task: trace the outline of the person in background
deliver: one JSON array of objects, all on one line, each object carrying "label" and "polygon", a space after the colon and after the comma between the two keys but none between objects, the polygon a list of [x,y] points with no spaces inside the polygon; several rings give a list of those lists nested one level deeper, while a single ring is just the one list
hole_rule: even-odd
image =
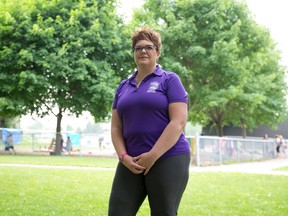
[{"label": "person in background", "polygon": [[265,140],[268,140],[269,139],[268,134],[265,133],[263,136],[264,141]]},{"label": "person in background", "polygon": [[67,138],[65,150],[70,154],[70,153],[72,150],[72,142],[70,136],[67,137]]},{"label": "person in background", "polygon": [[64,146],[64,140],[63,135],[61,135],[60,146],[61,152],[63,152]]},{"label": "person in background", "polygon": [[136,31],[132,36],[132,46],[134,61],[137,65],[137,69],[131,77],[121,82],[116,91],[112,109],[111,132],[112,141],[115,149],[119,157],[119,161],[114,178],[109,201],[108,216],[125,216],[136,215],[147,195],[150,208],[150,212],[152,216],[166,215],[177,215],[178,208],[189,178],[190,150],[189,144],[183,132],[187,119],[187,110],[188,96],[177,74],[173,72],[166,71],[157,64],[161,51],[161,39],[160,34],[149,28],[143,28]]},{"label": "person in background", "polygon": [[9,133],[6,138],[4,142],[5,147],[5,151],[6,151],[10,152],[10,148],[12,150],[15,155],[16,153],[14,149],[14,145],[13,136],[11,133]]},{"label": "person in background", "polygon": [[287,138],[286,141],[283,137],[282,142],[282,146],[281,144],[282,151],[286,159],[287,158],[288,158],[287,142]]},{"label": "person in background", "polygon": [[277,158],[281,158],[281,153],[283,141],[283,136],[279,134],[277,134],[274,136],[274,140],[276,144],[276,146]]},{"label": "person in background", "polygon": [[98,140],[99,148],[101,151],[103,147],[102,145],[104,140],[104,139],[103,135],[102,137],[101,135]]}]

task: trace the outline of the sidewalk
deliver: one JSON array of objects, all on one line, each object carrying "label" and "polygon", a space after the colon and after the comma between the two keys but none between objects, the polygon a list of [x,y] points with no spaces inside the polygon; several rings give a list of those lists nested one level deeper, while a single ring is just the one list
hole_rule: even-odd
[{"label": "sidewalk", "polygon": [[260,174],[281,175],[283,175],[288,176],[288,171],[278,171],[273,169],[288,166],[288,159],[273,159],[271,160],[264,161],[258,162],[251,162],[235,164],[225,165],[214,166],[200,167],[193,166],[190,169],[191,172],[230,172]]},{"label": "sidewalk", "polygon": [[[190,168],[190,172],[230,172],[243,173],[260,174],[277,175],[281,175],[288,176],[288,171],[280,171],[274,170],[274,169],[283,167],[288,166],[288,159],[272,159],[272,160],[257,162],[251,162],[235,164],[225,165],[213,166],[201,167],[191,166]],[[88,167],[72,166],[61,166],[43,165],[21,164],[0,164],[0,167],[31,167],[35,168],[54,169],[71,169],[94,170],[110,170],[114,172],[115,168]]]}]

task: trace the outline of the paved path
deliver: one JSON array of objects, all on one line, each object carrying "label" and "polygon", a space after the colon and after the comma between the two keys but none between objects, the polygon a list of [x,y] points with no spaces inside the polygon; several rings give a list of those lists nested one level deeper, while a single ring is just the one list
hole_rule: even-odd
[{"label": "paved path", "polygon": [[[191,172],[234,172],[259,174],[282,175],[288,176],[288,171],[277,171],[273,169],[288,166],[288,159],[274,159],[272,160],[258,162],[254,162],[234,164],[226,165],[213,166],[201,167],[192,166],[190,169]],[[115,168],[107,168],[93,167],[71,166],[61,166],[43,165],[21,164],[0,164],[0,167],[31,167],[35,168],[54,169],[73,169],[96,170],[110,170],[114,172]]]},{"label": "paved path", "polygon": [[238,172],[245,173],[262,174],[279,175],[283,175],[288,176],[288,171],[278,171],[273,169],[288,166],[288,159],[273,159],[271,160],[264,161],[258,162],[251,162],[235,164],[225,165],[214,166],[200,167],[192,167],[191,166],[190,171],[195,172]]}]

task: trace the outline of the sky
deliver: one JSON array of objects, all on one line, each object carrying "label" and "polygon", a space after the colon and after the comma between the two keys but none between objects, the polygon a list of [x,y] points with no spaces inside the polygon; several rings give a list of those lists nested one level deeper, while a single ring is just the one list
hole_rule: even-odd
[{"label": "sky", "polygon": [[[245,0],[248,6],[255,18],[256,22],[268,28],[272,37],[276,43],[278,48],[282,54],[282,64],[288,67],[288,29],[286,23],[288,19],[288,0]],[[139,7],[143,4],[144,0],[120,0],[120,4],[123,6],[119,8],[119,12],[125,16],[126,16],[128,20],[130,19],[132,14],[132,10]],[[21,128],[24,128],[35,121],[43,121],[49,124],[54,129],[56,126],[56,117],[53,117],[41,119],[36,118],[33,120],[30,116],[26,116],[21,118]],[[85,122],[89,121],[93,122],[93,118],[87,113],[85,113],[82,118],[78,118],[78,119],[65,116],[62,122],[63,129],[65,127],[65,123],[69,124],[79,125],[86,126],[82,124],[84,119]]]},{"label": "sky", "polygon": [[248,6],[252,13],[254,14],[256,22],[268,28],[272,37],[277,44],[277,48],[279,49],[282,54],[282,64],[288,67],[288,30],[287,26],[288,14],[288,0],[246,0]]}]

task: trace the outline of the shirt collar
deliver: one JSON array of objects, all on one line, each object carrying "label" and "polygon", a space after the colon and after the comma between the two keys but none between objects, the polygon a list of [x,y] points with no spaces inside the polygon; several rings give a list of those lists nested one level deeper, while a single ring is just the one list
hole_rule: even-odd
[{"label": "shirt collar", "polygon": [[[156,68],[151,74],[155,74],[157,76],[161,76],[163,73],[163,71],[161,67],[160,67],[157,63]],[[138,73],[138,70],[136,70],[133,75],[129,78],[129,82],[131,82],[133,79],[134,81],[134,79]]]},{"label": "shirt collar", "polygon": [[158,65],[156,65],[156,68],[153,73],[158,76],[160,76],[164,73],[163,72],[162,68]]}]

